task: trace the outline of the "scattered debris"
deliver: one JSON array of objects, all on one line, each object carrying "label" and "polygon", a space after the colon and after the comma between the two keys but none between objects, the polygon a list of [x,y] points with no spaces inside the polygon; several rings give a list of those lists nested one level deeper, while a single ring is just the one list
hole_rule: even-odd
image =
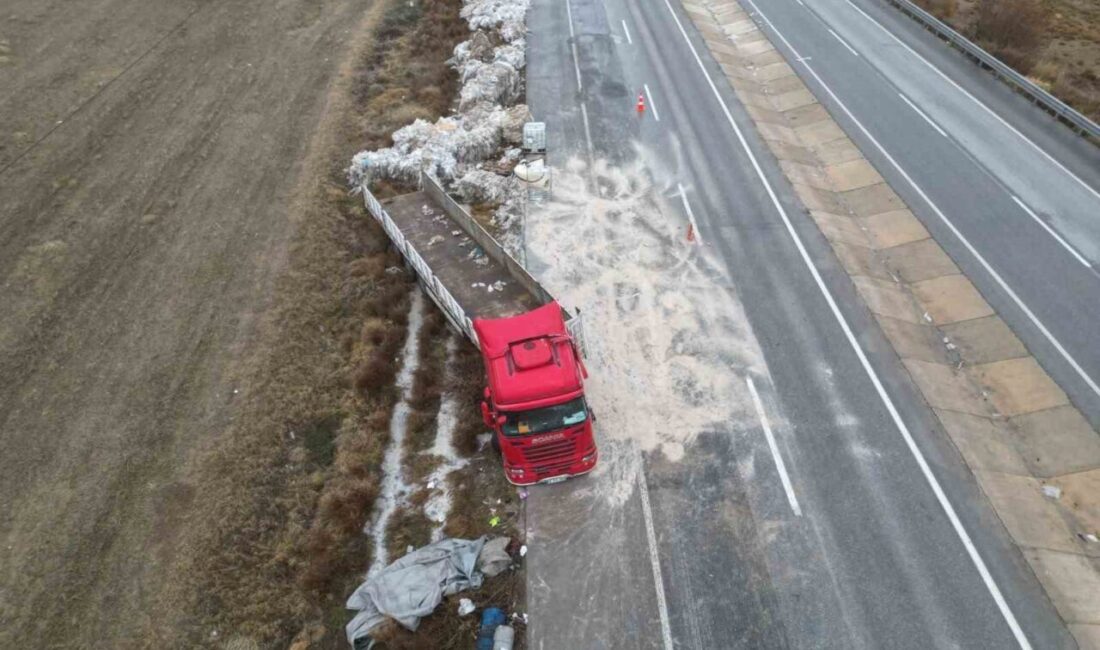
[{"label": "scattered debris", "polygon": [[359,612],[346,626],[347,640],[354,646],[357,639],[369,636],[370,631],[390,617],[408,630],[415,631],[419,625],[420,619],[434,611],[444,596],[451,595],[467,589],[481,587],[483,575],[476,567],[480,552],[485,543],[485,537],[475,540],[445,539],[415,550],[382,569],[371,573],[367,579],[348,599],[346,607]]},{"label": "scattered debris", "polygon": [[490,527],[496,527],[500,525],[501,521],[501,517],[496,515],[495,515],[489,519],[489,523]]},{"label": "scattered debris", "polygon": [[478,558],[477,568],[487,577],[493,577],[501,573],[512,565],[512,559],[506,550],[510,542],[508,537],[498,537],[490,540],[484,545]]},{"label": "scattered debris", "polygon": [[522,544],[524,545],[521,545],[519,553],[520,557],[525,557],[527,553],[528,549],[527,544]]},{"label": "scattered debris", "polygon": [[1053,499],[1059,499],[1061,495],[1062,491],[1060,487],[1052,485],[1043,485],[1042,488],[1043,494],[1047,497]]},{"label": "scattered debris", "polygon": [[461,598],[457,610],[458,616],[466,616],[474,612],[476,608],[472,600],[465,598]]}]

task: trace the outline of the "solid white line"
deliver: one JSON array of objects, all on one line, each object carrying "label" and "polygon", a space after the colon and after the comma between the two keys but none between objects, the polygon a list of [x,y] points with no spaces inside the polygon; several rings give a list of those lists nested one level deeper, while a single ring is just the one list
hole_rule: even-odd
[{"label": "solid white line", "polygon": [[570,35],[570,43],[574,66],[578,90],[579,92],[583,92],[583,88],[579,63],[578,51],[576,46],[574,29],[570,1],[566,0],[567,13]]},{"label": "solid white line", "polygon": [[746,376],[746,380],[758,417],[761,422],[766,438],[790,506],[796,516],[800,517],[802,513],[782,457],[778,449],[771,427],[760,398],[751,376]]},{"label": "solid white line", "polygon": [[1100,192],[1089,185],[1052,156],[973,95],[901,40],[850,0],[845,1],[862,15],[927,66],[991,115],[1003,125],[1040,153],[1058,168],[1100,200]]},{"label": "solid white line", "polygon": [[678,189],[686,213],[688,217],[695,237],[701,246],[703,242],[701,233],[695,219],[693,211],[688,201],[685,188],[683,187],[681,183],[677,183]]},{"label": "solid white line", "polygon": [[858,57],[859,55],[851,46],[834,31],[830,28],[827,28],[830,34],[846,48],[853,55]]},{"label": "solid white line", "polygon": [[664,650],[673,650],[670,622],[660,564],[647,483],[644,472],[644,464],[639,458],[638,483],[641,500],[652,569],[656,590],[657,603]]},{"label": "solid white line", "polygon": [[[948,218],[945,214],[856,117],[807,62],[803,61],[804,66],[849,118],[926,203],[1009,297],[1095,394],[1100,397],[1100,386],[1080,365],[1007,283]],[[783,42],[791,49],[790,43],[775,27],[767,17],[757,9],[762,18]],[[751,4],[756,5],[750,0],[746,0]]]},{"label": "solid white line", "polygon": [[585,103],[581,101],[581,109],[585,135],[587,148],[590,159],[594,150],[591,136],[589,119]]},{"label": "solid white line", "polygon": [[621,20],[624,33],[629,44],[633,44],[632,38],[625,19]]},{"label": "solid white line", "polygon": [[946,133],[930,118],[919,108],[902,93],[898,93],[899,97],[908,105],[943,137],[948,137]]},{"label": "solid white line", "polygon": [[[801,257],[865,371],[887,409],[939,503],[1018,643],[1023,650],[1030,650],[1031,646],[989,570],[912,436],[908,428],[856,338],[848,323],[813,262],[809,254],[751,149],[700,58],[669,1],[665,0],[666,5],[722,109],[729,124],[794,242]],[[752,0],[747,0],[758,14],[759,10]]]},{"label": "solid white line", "polygon": [[652,110],[655,120],[659,122],[660,120],[658,111],[656,106],[652,99],[652,95],[649,88],[647,84],[643,84],[643,87],[651,110]]},{"label": "solid white line", "polygon": [[1042,227],[1054,238],[1072,255],[1082,264],[1087,267],[1092,268],[1090,262],[1082,256],[1066,241],[1023,202],[1017,196],[1013,195],[1012,200],[1037,223]]}]

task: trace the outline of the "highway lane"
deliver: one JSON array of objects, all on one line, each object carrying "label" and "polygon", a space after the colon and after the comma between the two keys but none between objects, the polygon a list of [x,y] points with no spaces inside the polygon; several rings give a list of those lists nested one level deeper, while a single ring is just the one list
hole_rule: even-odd
[{"label": "highway lane", "polygon": [[[621,504],[600,500],[601,487],[581,481],[532,491],[529,506],[532,528],[528,597],[534,617],[529,633],[532,647],[1011,647],[1018,642],[907,444],[776,210],[781,205],[883,385],[955,511],[1020,627],[1035,647],[1072,647],[1072,642],[1030,573],[984,503],[966,469],[925,409],[812,222],[805,216],[732,92],[722,81],[719,94],[745,135],[777,197],[773,203],[664,3],[535,0],[530,15],[528,99],[537,118],[547,120],[552,162],[560,168],[570,157],[603,156],[624,167],[640,157],[655,179],[654,202],[670,220],[697,222],[705,259],[718,265],[731,282],[729,294],[713,299],[741,301],[767,366],[764,374],[730,367],[758,389],[763,417],[736,419],[700,431],[678,462],[650,453],[643,462],[646,491],[636,490]],[[679,14],[714,79],[723,78],[678,6]],[[629,466],[629,453],[613,445],[602,461]],[[640,120],[632,111],[638,93],[648,94],[650,109]],[[654,531],[648,543],[658,562],[652,573],[646,563],[647,521]],[[589,481],[628,480],[618,467]],[[743,402],[751,393],[747,381],[729,399]],[[531,241],[532,268],[539,272],[538,241]],[[790,491],[785,487],[779,461],[789,475]],[[592,372],[607,371],[595,359]]]},{"label": "highway lane", "polygon": [[817,0],[780,0],[748,6],[786,55],[806,58],[793,66],[933,234],[1095,426],[1100,423],[1100,294],[1100,150],[1086,143],[941,43],[888,5],[871,0],[828,2]]}]

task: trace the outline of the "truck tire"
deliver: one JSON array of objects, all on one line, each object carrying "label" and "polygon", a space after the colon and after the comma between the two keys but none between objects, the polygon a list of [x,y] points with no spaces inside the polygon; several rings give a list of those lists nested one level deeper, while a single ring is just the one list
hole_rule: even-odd
[{"label": "truck tire", "polygon": [[494,452],[498,457],[502,457],[502,451],[498,437],[495,431],[492,435],[490,444]]}]

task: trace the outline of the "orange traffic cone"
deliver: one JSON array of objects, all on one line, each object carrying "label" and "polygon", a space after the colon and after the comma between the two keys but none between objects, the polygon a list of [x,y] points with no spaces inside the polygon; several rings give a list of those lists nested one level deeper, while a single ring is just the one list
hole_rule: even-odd
[{"label": "orange traffic cone", "polygon": [[645,109],[645,105],[644,96],[641,94],[639,94],[636,106],[636,111],[640,114],[644,113]]}]

